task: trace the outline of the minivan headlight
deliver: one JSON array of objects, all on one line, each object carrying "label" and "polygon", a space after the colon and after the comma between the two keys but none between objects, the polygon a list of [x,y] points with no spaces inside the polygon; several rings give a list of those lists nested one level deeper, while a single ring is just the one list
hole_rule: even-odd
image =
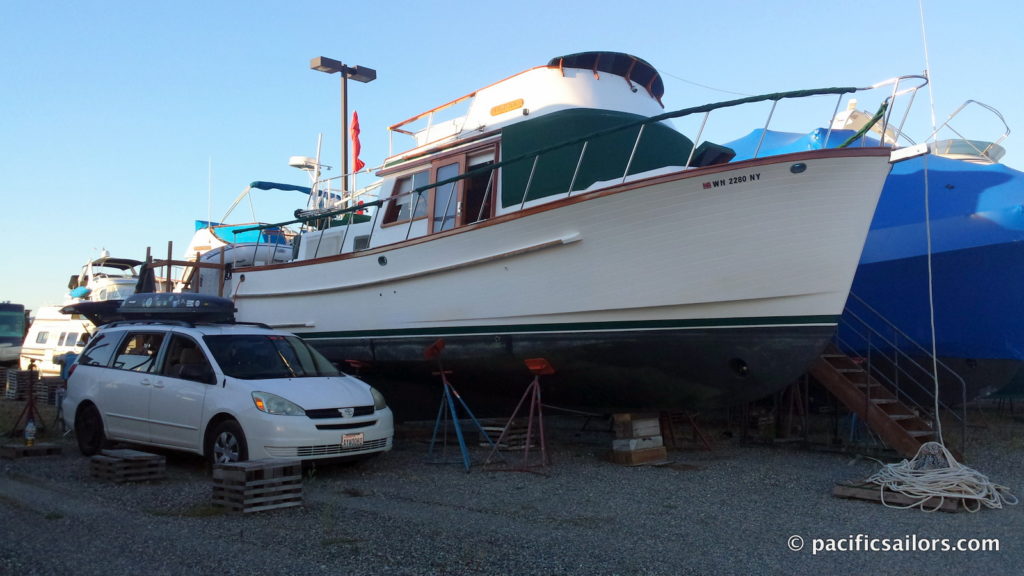
[{"label": "minivan headlight", "polygon": [[252,398],[257,409],[265,413],[277,415],[300,416],[305,415],[305,411],[298,405],[277,395],[265,392],[252,392]]},{"label": "minivan headlight", "polygon": [[371,386],[370,389],[372,396],[374,400],[374,410],[380,410],[386,408],[387,404],[385,399],[382,393],[381,393],[375,388]]}]

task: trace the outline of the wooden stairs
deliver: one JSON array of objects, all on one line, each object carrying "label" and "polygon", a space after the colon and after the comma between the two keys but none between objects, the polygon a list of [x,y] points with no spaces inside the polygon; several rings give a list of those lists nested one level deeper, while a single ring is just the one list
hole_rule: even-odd
[{"label": "wooden stairs", "polygon": [[913,458],[924,443],[937,438],[931,425],[921,418],[888,388],[877,381],[854,359],[841,352],[834,345],[830,345],[811,366],[809,373],[851,411],[857,414],[881,439],[888,446],[905,458]]}]

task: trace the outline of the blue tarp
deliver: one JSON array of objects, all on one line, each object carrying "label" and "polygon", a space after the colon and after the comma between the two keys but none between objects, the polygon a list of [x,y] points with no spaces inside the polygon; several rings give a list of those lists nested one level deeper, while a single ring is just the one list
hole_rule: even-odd
[{"label": "blue tarp", "polygon": [[[736,152],[736,156],[733,161],[747,160],[754,157],[754,153],[758,146],[759,142],[761,147],[757,154],[758,157],[772,156],[781,154],[838,147],[857,132],[850,130],[832,130],[830,135],[826,128],[819,128],[809,133],[792,133],[758,129],[739,139],[723,144]],[[879,146],[879,141],[862,137],[849,145],[850,147],[871,146]],[[763,143],[761,140],[764,133]]]}]

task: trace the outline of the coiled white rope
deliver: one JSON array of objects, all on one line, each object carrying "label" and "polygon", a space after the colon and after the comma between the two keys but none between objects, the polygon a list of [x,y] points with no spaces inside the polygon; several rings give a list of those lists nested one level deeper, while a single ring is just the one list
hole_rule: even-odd
[{"label": "coiled white rope", "polygon": [[[1000,510],[1004,504],[1015,505],[1019,501],[1010,491],[1008,487],[990,482],[986,476],[971,468],[958,463],[951,453],[941,444],[936,442],[926,442],[919,450],[913,459],[886,465],[866,481],[880,485],[881,501],[886,507],[903,509],[917,507],[929,512],[940,509],[947,498],[960,499],[965,509],[976,513],[983,506]],[[885,501],[886,488],[917,500],[907,505],[895,505]],[[938,505],[926,508],[924,504],[932,498],[937,498]],[[977,502],[976,506],[972,508],[970,501]]]}]

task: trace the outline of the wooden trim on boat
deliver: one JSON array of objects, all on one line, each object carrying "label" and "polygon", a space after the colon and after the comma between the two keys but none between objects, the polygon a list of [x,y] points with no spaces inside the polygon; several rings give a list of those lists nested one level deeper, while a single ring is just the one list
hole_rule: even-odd
[{"label": "wooden trim on boat", "polygon": [[374,174],[378,177],[386,177],[410,169],[406,164],[420,160],[427,162],[432,161],[435,154],[446,153],[457,153],[457,149],[463,146],[481,144],[483,140],[493,138],[497,141],[500,131],[495,130],[447,142],[432,148],[425,148],[447,139],[448,137],[436,140],[395,155],[385,160],[383,168]]}]

